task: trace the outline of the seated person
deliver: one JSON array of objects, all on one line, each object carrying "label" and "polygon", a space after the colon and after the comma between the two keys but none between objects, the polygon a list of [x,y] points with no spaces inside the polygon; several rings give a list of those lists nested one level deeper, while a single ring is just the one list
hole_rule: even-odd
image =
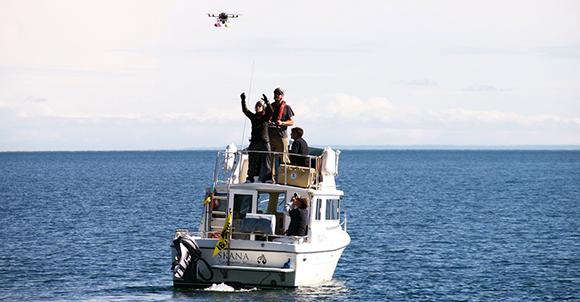
[{"label": "seated person", "polygon": [[304,132],[302,128],[296,127],[291,129],[291,138],[294,140],[291,146],[290,153],[295,154],[303,155],[304,156],[292,155],[290,157],[290,161],[292,165],[308,167],[309,165],[309,158],[308,156],[309,152],[309,148],[307,143],[302,137]]},{"label": "seated person", "polygon": [[295,194],[292,198],[292,209],[288,212],[291,219],[290,224],[286,232],[286,235],[291,236],[304,236],[307,234],[308,214],[308,203],[307,199],[303,197],[299,197]]}]

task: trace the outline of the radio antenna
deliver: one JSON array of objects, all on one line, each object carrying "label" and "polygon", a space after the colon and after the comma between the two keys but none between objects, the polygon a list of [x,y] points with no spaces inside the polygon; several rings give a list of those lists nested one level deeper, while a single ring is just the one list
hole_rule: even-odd
[{"label": "radio antenna", "polygon": [[[252,89],[254,70],[255,60],[252,60],[251,74],[250,77],[249,88],[248,93],[247,100],[251,100]],[[240,149],[243,150],[245,135],[246,128],[246,124],[248,119],[244,116],[244,124],[243,128],[241,144],[240,143],[241,147]]]}]

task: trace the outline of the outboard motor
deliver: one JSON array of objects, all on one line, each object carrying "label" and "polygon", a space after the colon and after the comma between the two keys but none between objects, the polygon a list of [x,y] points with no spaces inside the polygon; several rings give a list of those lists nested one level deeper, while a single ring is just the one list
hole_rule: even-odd
[{"label": "outboard motor", "polygon": [[[207,261],[201,257],[202,255],[201,251],[194,238],[186,234],[187,235],[178,235],[173,241],[173,245],[177,252],[177,255],[172,263],[173,277],[179,279],[186,279],[190,275],[195,280],[197,280],[198,274],[203,280],[208,281],[213,278],[213,273]],[[199,274],[198,263],[199,261],[203,262],[206,266],[210,276],[207,278],[200,273]]]}]

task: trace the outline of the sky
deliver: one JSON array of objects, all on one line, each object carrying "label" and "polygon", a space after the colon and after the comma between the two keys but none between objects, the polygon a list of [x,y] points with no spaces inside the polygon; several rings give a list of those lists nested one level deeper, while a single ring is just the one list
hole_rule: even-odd
[{"label": "sky", "polygon": [[[274,88],[283,87],[287,102],[295,112],[295,125],[304,128],[304,137],[310,145],[371,146],[447,145],[455,146],[580,145],[580,1],[286,1],[50,0],[0,0],[0,151],[115,150],[154,150],[222,147],[232,143],[247,146],[251,126],[241,111],[239,93],[246,92],[250,105],[264,93],[271,98]],[[207,14],[221,12],[242,14],[227,28],[216,28]]]}]

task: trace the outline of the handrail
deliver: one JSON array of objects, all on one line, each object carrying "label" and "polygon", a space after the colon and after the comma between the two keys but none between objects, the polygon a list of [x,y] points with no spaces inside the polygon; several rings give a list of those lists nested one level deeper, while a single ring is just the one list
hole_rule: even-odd
[{"label": "handrail", "polygon": [[[241,177],[241,166],[244,155],[248,155],[252,153],[272,155],[273,167],[275,164],[274,156],[280,156],[285,154],[304,158],[308,158],[308,166],[304,166],[305,168],[314,169],[315,173],[312,182],[309,186],[311,188],[318,188],[320,184],[319,180],[320,176],[320,171],[319,167],[322,156],[310,155],[306,155],[287,152],[251,150],[239,150],[235,152],[218,151],[214,169],[213,182],[214,189],[219,184],[232,184],[240,181]],[[227,169],[227,166],[221,167],[220,164],[220,160],[223,160],[225,166],[227,161],[233,160],[233,165],[231,169]],[[276,173],[276,169],[283,163],[281,162],[276,166],[271,168],[273,173]],[[287,172],[285,169],[284,179],[287,179]],[[313,166],[312,160],[314,160],[314,164]]]},{"label": "handrail", "polygon": [[340,222],[339,226],[341,226],[346,233],[347,229],[347,219],[346,212],[342,212],[344,213],[344,219]]},{"label": "handrail", "polygon": [[[272,151],[252,150],[240,150],[236,152],[239,153],[251,153],[249,152],[258,153],[269,153],[277,155],[281,155],[285,154],[294,156],[307,157],[312,158],[312,159],[320,157],[321,156],[313,155],[308,155],[293,153],[288,152]],[[227,153],[226,151],[218,151],[221,152]]]},{"label": "handrail", "polygon": [[[267,238],[266,242],[272,242],[272,240],[270,239],[282,238],[297,239],[302,238],[304,241],[300,243],[305,243],[307,238],[309,237],[309,235],[303,236],[284,235],[274,234],[268,234],[261,232],[235,232],[235,231],[231,233],[232,237],[235,235],[251,235],[266,236]],[[197,236],[208,239],[217,239],[217,237],[212,237],[208,236],[208,234],[212,234],[219,235],[220,231],[216,230],[217,231],[197,232],[195,233],[197,234],[201,234]],[[239,238],[233,238],[231,239],[234,240],[239,240]],[[244,240],[248,240],[246,239],[241,239]]]}]

